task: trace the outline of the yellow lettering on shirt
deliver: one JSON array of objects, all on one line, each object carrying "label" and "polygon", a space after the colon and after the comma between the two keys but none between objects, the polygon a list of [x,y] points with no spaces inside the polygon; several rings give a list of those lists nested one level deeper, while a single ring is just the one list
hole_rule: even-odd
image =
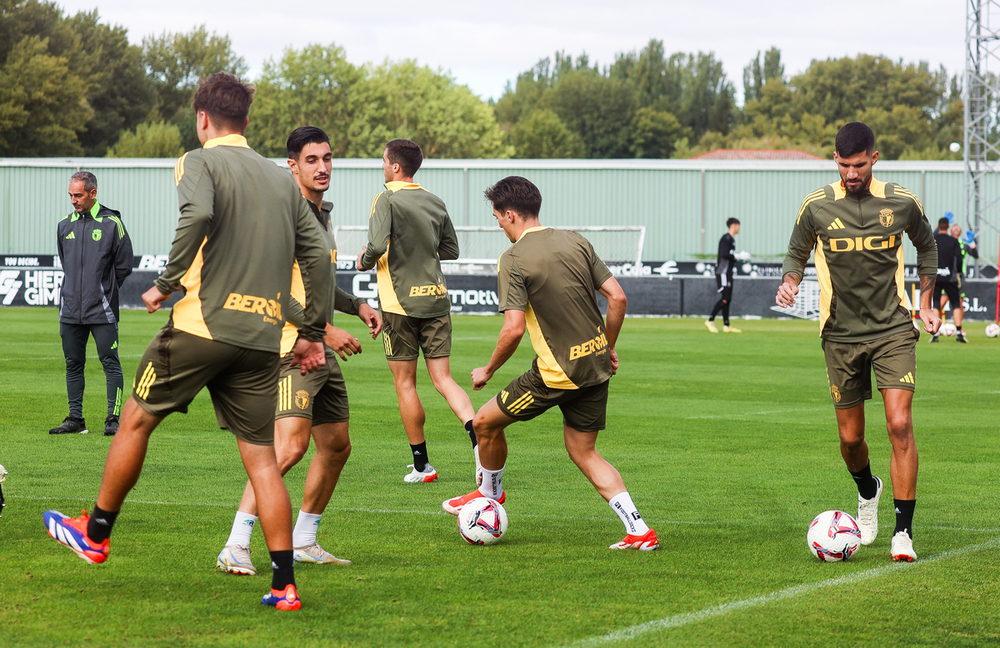
[{"label": "yellow lettering on shirt", "polygon": [[596,353],[603,352],[608,345],[607,336],[603,333],[598,336],[579,345],[574,345],[570,347],[569,360],[573,360]]}]

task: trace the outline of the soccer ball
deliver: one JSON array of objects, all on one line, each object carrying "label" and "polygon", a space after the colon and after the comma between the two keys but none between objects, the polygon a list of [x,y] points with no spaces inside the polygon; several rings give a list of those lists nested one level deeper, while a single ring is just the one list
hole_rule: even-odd
[{"label": "soccer ball", "polygon": [[507,530],[508,522],[506,511],[500,503],[493,499],[481,497],[470,501],[461,508],[457,517],[458,530],[462,538],[472,545],[491,545],[497,543]]},{"label": "soccer ball", "polygon": [[990,338],[996,338],[1000,333],[1000,326],[995,323],[989,323],[985,329],[985,335]]},{"label": "soccer ball", "polygon": [[950,337],[955,335],[957,333],[957,329],[955,325],[949,323],[945,323],[940,327],[939,334]]},{"label": "soccer ball", "polygon": [[810,524],[807,534],[807,542],[810,550],[820,561],[827,562],[845,561],[857,551],[861,542],[861,533],[857,523],[852,516],[842,511],[830,510],[819,514]]}]

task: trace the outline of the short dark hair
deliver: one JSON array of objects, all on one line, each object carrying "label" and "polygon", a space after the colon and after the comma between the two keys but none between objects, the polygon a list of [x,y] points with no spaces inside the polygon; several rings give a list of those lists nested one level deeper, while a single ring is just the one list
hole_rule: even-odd
[{"label": "short dark hair", "polygon": [[938,222],[938,228],[941,230],[946,230],[950,225],[950,220],[946,217],[941,217]]},{"label": "short dark hair", "polygon": [[730,217],[726,222],[727,229],[733,225],[740,225],[740,220],[734,217]]},{"label": "short dark hair", "polygon": [[835,143],[835,149],[840,157],[850,157],[862,152],[873,153],[875,149],[875,137],[871,128],[862,122],[850,122],[841,127],[836,136]]},{"label": "short dark hair", "polygon": [[195,112],[205,111],[216,127],[223,128],[240,133],[244,130],[255,90],[253,85],[245,83],[235,76],[227,73],[219,72],[212,75],[200,82],[194,97],[193,106]]},{"label": "short dark hair", "polygon": [[72,174],[70,181],[71,183],[78,180],[83,182],[85,191],[89,192],[97,189],[97,178],[93,173],[86,171],[79,171]]},{"label": "short dark hair", "polygon": [[413,177],[420,167],[423,160],[422,150],[418,144],[408,139],[397,139],[386,143],[387,157],[390,163],[399,164],[403,173],[407,177]]},{"label": "short dark hair", "polygon": [[530,181],[523,177],[517,176],[509,176],[499,181],[484,192],[485,198],[492,203],[494,209],[501,213],[510,209],[522,217],[537,217],[540,211],[542,200],[541,194],[537,187]]},{"label": "short dark hair", "polygon": [[313,126],[302,126],[292,131],[287,140],[286,145],[288,158],[297,159],[302,150],[306,144],[317,143],[329,143],[330,139],[326,132],[320,128]]}]

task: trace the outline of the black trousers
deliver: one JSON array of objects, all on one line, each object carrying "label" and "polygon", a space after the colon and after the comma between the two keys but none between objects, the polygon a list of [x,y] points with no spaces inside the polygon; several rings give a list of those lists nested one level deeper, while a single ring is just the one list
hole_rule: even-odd
[{"label": "black trousers", "polygon": [[60,322],[60,332],[63,350],[66,361],[66,376],[69,410],[70,415],[83,419],[82,405],[85,386],[85,368],[88,338],[93,335],[106,378],[108,407],[107,415],[120,416],[122,402],[123,374],[118,355],[118,324],[77,325]]}]

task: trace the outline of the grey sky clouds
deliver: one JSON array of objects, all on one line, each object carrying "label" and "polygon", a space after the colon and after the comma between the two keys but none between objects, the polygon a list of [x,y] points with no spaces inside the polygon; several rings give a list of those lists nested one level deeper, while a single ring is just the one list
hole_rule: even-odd
[{"label": "grey sky clouds", "polygon": [[742,69],[758,51],[779,47],[788,75],[803,71],[811,60],[876,53],[905,62],[927,61],[934,69],[943,64],[951,75],[963,71],[967,2],[960,0],[873,0],[863,3],[822,3],[799,0],[684,0],[628,0],[616,3],[593,0],[510,0],[488,3],[451,0],[431,0],[410,5],[356,2],[288,3],[254,0],[237,3],[208,0],[170,0],[166,2],[137,2],[133,0],[63,0],[58,3],[70,14],[96,8],[105,22],[126,27],[133,43],[165,31],[186,32],[204,22],[210,31],[230,35],[235,51],[244,57],[257,77],[267,59],[279,57],[284,49],[314,43],[340,45],[354,64],[412,58],[421,64],[450,71],[454,77],[484,99],[500,97],[506,82],[559,49],[574,56],[584,52],[602,65],[612,62],[616,53],[640,49],[652,38],[663,40],[666,52],[715,52],[739,90],[742,85]]}]

